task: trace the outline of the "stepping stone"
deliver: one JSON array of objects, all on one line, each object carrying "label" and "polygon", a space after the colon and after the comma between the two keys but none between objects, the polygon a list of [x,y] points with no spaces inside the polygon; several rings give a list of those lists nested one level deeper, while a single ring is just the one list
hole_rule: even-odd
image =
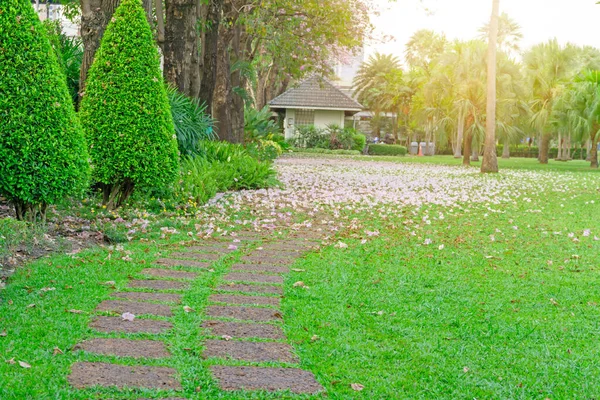
[{"label": "stepping stone", "polygon": [[220,245],[206,245],[204,246],[192,246],[187,248],[187,251],[191,252],[212,253],[230,253],[236,250],[232,249],[229,249],[228,246]]},{"label": "stepping stone", "polygon": [[82,343],[75,346],[73,350],[82,350],[91,353],[113,356],[139,358],[161,358],[170,357],[170,354],[167,350],[163,342],[151,340],[110,339],[98,338],[87,340]]},{"label": "stepping stone", "polygon": [[249,255],[241,257],[241,261],[246,262],[261,264],[267,264],[286,265],[294,263],[297,260],[289,258],[276,258],[272,257],[254,256]]},{"label": "stepping stone", "polygon": [[185,252],[176,252],[178,253],[173,253],[169,256],[176,258],[193,259],[196,261],[204,260],[202,261],[213,261],[220,260],[226,254],[212,253],[207,253]]},{"label": "stepping stone", "polygon": [[212,294],[208,299],[209,301],[214,302],[218,302],[234,304],[253,305],[268,305],[279,306],[281,301],[280,297],[272,297],[252,296],[238,295],[216,294]]},{"label": "stepping stone", "polygon": [[260,272],[283,273],[289,273],[289,268],[285,266],[278,265],[262,264],[235,264],[231,267],[231,271],[249,271]]},{"label": "stepping stone", "polygon": [[285,343],[263,342],[247,342],[219,340],[207,340],[205,343],[205,349],[203,355],[206,358],[221,358],[252,362],[273,362],[296,363],[300,360],[293,354],[291,346]]},{"label": "stepping stone", "polygon": [[222,390],[229,391],[246,390],[281,391],[288,390],[294,393],[301,394],[315,394],[323,391],[323,387],[317,382],[314,376],[311,372],[293,368],[271,368],[239,366],[235,367],[229,366],[213,365],[210,368],[215,377],[219,382],[219,386]]},{"label": "stepping stone", "polygon": [[204,322],[202,325],[203,328],[208,329],[213,336],[228,336],[236,338],[255,338],[279,340],[285,339],[285,335],[280,327],[274,325],[250,323],[230,322],[209,320]]},{"label": "stepping stone", "polygon": [[156,264],[166,266],[180,266],[198,268],[209,268],[212,263],[198,261],[188,260],[184,260],[165,258],[160,258],[154,263]]},{"label": "stepping stone", "polygon": [[129,333],[139,333],[160,334],[172,328],[173,326],[170,322],[164,321],[141,319],[136,318],[134,321],[128,321],[124,320],[120,317],[109,317],[99,316],[94,319],[90,325],[90,327],[100,332],[110,333],[114,332]]},{"label": "stepping stone", "polygon": [[282,319],[282,315],[280,311],[272,309],[266,308],[243,307],[239,306],[209,306],[206,310],[206,315],[212,317],[221,317],[232,318],[242,320],[261,322],[270,321],[278,321]]},{"label": "stepping stone", "polygon": [[129,282],[129,288],[139,288],[161,290],[178,290],[185,289],[189,288],[189,283],[185,282],[181,282],[160,280],[133,280]]},{"label": "stepping stone", "polygon": [[111,294],[111,296],[130,300],[135,301],[154,301],[174,303],[181,303],[182,295],[178,294],[162,293],[134,292],[116,292]]},{"label": "stepping stone", "polygon": [[270,294],[274,294],[283,295],[283,289],[281,286],[263,285],[240,284],[234,283],[229,283],[227,284],[218,286],[217,290],[223,291],[236,292],[253,293]]},{"label": "stepping stone", "polygon": [[169,270],[160,269],[156,268],[147,268],[141,271],[142,274],[157,277],[165,278],[184,279],[195,279],[198,275],[197,273],[181,271]]},{"label": "stepping stone", "polygon": [[227,281],[241,281],[259,283],[272,283],[283,284],[283,277],[278,275],[268,275],[254,274],[238,272],[234,272],[232,273],[228,273],[223,279]]},{"label": "stepping stone", "polygon": [[180,383],[175,378],[177,371],[171,368],[161,367],[135,366],[128,366],[103,363],[77,362],[73,365],[71,373],[68,378],[69,383],[74,387],[78,389],[82,389],[97,386],[125,388],[143,388],[165,390],[182,390]]},{"label": "stepping stone", "polygon": [[302,256],[303,252],[283,251],[279,250],[267,249],[263,248],[262,250],[254,250],[251,255],[253,256],[257,256],[265,258],[285,258],[283,259],[292,258],[298,258]]},{"label": "stepping stone", "polygon": [[128,312],[137,315],[149,314],[154,315],[169,317],[173,315],[171,308],[167,305],[119,300],[105,300],[97,306],[96,311],[109,311],[116,312],[120,314]]}]

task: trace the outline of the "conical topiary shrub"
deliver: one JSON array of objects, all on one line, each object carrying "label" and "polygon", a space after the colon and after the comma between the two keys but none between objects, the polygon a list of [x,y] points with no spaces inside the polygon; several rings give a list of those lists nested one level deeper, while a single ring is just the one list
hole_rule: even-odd
[{"label": "conical topiary shrub", "polygon": [[66,196],[78,194],[88,184],[89,168],[85,140],[66,83],[66,79],[59,66],[55,53],[52,49],[46,31],[28,0],[1,0],[0,5],[0,193],[13,203],[19,219],[27,219],[34,221],[40,218],[45,219],[46,205],[58,202]]},{"label": "conical topiary shrub", "polygon": [[89,72],[85,91],[80,107],[80,116],[89,144],[93,167],[92,178],[103,187],[104,202],[109,209],[119,207],[128,197],[135,187],[163,188],[173,183],[176,177],[178,166],[178,154],[176,138],[166,90],[161,73],[158,50],[155,45],[150,27],[146,19],[140,0],[122,0],[106,30]]}]

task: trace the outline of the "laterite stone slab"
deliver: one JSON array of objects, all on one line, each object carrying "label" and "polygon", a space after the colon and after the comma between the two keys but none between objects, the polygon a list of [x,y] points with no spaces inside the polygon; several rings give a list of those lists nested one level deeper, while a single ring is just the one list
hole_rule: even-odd
[{"label": "laterite stone slab", "polygon": [[94,319],[90,325],[90,327],[100,332],[110,333],[114,332],[127,333],[141,333],[158,334],[163,333],[172,328],[173,326],[170,322],[164,321],[141,319],[136,318],[134,321],[128,321],[124,320],[120,317],[109,317],[99,316]]},{"label": "laterite stone slab", "polygon": [[206,315],[212,317],[224,317],[242,320],[261,322],[282,320],[282,314],[278,311],[273,309],[235,306],[209,306],[206,311]]},{"label": "laterite stone slab", "polygon": [[240,284],[232,283],[217,286],[217,290],[224,291],[234,292],[253,293],[268,294],[272,294],[283,295],[283,289],[281,286],[263,285]]},{"label": "laterite stone slab", "polygon": [[187,252],[179,252],[169,255],[174,258],[191,259],[195,261],[215,261],[221,259],[226,254],[213,253],[209,253]]},{"label": "laterite stone slab", "polygon": [[204,322],[202,325],[203,328],[208,329],[213,336],[229,336],[233,338],[256,338],[278,340],[284,339],[285,335],[280,327],[274,325],[264,324],[217,321],[210,320]]},{"label": "laterite stone slab", "polygon": [[156,268],[147,268],[141,271],[142,275],[147,275],[155,277],[163,278],[186,279],[194,279],[199,275],[196,273],[183,271],[169,270],[162,269]]},{"label": "laterite stone slab", "polygon": [[218,340],[207,340],[205,343],[205,349],[203,355],[206,358],[220,358],[251,362],[274,362],[297,363],[298,359],[292,352],[292,348],[288,344],[271,342],[249,342]]},{"label": "laterite stone slab", "polygon": [[289,268],[285,266],[280,265],[260,264],[235,264],[231,267],[231,271],[236,272],[254,272],[277,273],[289,273]]},{"label": "laterite stone slab", "polygon": [[110,311],[120,313],[120,314],[128,312],[137,315],[149,314],[154,315],[169,317],[173,315],[171,308],[169,306],[160,304],[146,303],[130,301],[116,300],[105,300],[97,306],[96,311]]},{"label": "laterite stone slab", "polygon": [[163,342],[150,340],[139,340],[119,339],[113,338],[109,339],[103,338],[93,338],[85,341],[75,346],[73,350],[82,350],[90,353],[113,356],[139,358],[163,358],[171,356]]},{"label": "laterite stone slab", "polygon": [[238,272],[233,272],[226,275],[223,279],[226,281],[238,281],[258,283],[268,283],[283,284],[283,277],[278,275],[270,275],[254,274]]},{"label": "laterite stone slab", "polygon": [[232,304],[251,305],[266,305],[279,306],[281,301],[279,297],[248,296],[243,295],[214,294],[207,299],[212,302],[219,302]]},{"label": "laterite stone slab", "polygon": [[163,293],[143,292],[116,292],[111,294],[111,296],[124,299],[135,301],[152,301],[172,303],[181,303],[182,295],[178,294]]},{"label": "laterite stone slab", "polygon": [[160,258],[155,262],[156,264],[170,267],[175,266],[180,266],[198,268],[209,268],[212,263],[190,260],[186,260],[166,258]]},{"label": "laterite stone slab", "polygon": [[177,371],[171,368],[161,367],[135,366],[127,366],[104,363],[79,362],[73,365],[71,373],[68,378],[69,383],[74,387],[78,389],[82,389],[97,386],[125,388],[142,388],[164,390],[181,390],[182,388],[179,382],[175,378]]},{"label": "laterite stone slab", "polygon": [[210,367],[213,374],[218,381],[221,389],[227,391],[236,391],[240,390],[253,391],[281,391],[288,390],[294,393],[301,394],[315,394],[323,391],[323,387],[317,382],[314,376],[311,372],[293,368],[272,368],[237,366],[238,367],[214,365]]},{"label": "laterite stone slab", "polygon": [[133,280],[129,282],[129,288],[138,288],[160,290],[180,290],[189,288],[189,283],[185,282],[181,282],[161,280]]},{"label": "laterite stone slab", "polygon": [[285,265],[291,264],[295,262],[295,259],[289,258],[283,258],[267,257],[251,255],[241,256],[241,261],[244,262],[260,264]]}]

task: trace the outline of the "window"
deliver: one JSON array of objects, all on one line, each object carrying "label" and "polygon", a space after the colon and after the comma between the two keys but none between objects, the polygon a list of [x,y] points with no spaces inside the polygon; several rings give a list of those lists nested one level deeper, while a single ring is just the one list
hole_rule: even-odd
[{"label": "window", "polygon": [[315,114],[314,110],[306,109],[298,109],[295,113],[296,126],[307,126],[314,125]]}]

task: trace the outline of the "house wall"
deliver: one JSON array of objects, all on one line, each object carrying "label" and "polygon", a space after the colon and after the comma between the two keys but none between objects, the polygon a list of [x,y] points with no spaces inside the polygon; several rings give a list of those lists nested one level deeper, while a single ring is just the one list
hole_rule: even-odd
[{"label": "house wall", "polygon": [[[314,126],[322,129],[327,127],[328,125],[335,124],[343,128],[345,125],[345,111],[327,110],[315,110],[314,119]],[[285,138],[288,139],[293,137],[295,133],[296,117],[295,109],[286,109],[286,114],[284,122],[284,128]]]}]

